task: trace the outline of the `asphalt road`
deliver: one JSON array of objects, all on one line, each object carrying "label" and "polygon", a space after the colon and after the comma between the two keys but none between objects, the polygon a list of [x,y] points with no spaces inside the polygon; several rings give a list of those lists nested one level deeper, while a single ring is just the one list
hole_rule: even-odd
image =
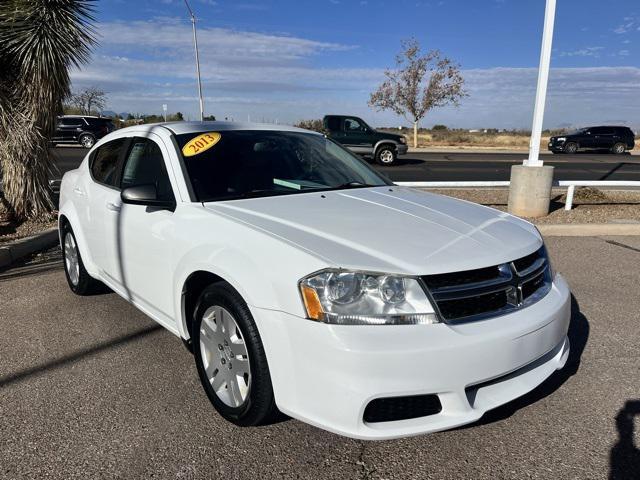
[{"label": "asphalt road", "polygon": [[[398,158],[398,165],[391,167],[376,167],[394,181],[475,181],[509,180],[511,164],[520,164],[527,154],[495,153],[468,153],[464,152],[430,153],[411,153]],[[542,157],[546,164],[556,167],[555,178],[565,180],[640,180],[640,156],[627,154],[618,156],[609,154],[581,153],[574,155],[556,155],[543,153]],[[59,169],[63,172],[77,167],[86,153],[86,149],[74,147],[57,147],[53,149]]]},{"label": "asphalt road", "polygon": [[570,334],[571,353],[567,366],[525,397],[490,413],[479,423],[452,431],[392,441],[365,442],[339,437],[292,419],[260,428],[238,428],[220,419],[200,387],[192,358],[179,341],[114,294],[78,297],[69,292],[61,268],[10,271],[0,281],[0,479],[54,478],[266,479],[485,479],[522,478],[561,479],[594,478],[637,479],[640,466],[640,375],[639,282],[640,237],[618,238],[552,238],[547,241],[557,269],[565,274],[575,296]]}]

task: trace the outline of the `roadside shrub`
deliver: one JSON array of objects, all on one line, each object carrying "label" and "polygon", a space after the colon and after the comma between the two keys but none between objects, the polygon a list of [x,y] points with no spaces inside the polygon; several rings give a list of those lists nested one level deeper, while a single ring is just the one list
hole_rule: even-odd
[{"label": "roadside shrub", "polygon": [[311,119],[309,120],[302,120],[293,125],[296,127],[314,131],[321,133],[325,133],[322,119]]},{"label": "roadside shrub", "polygon": [[448,129],[447,125],[437,124],[433,126],[432,130],[435,131],[447,131]]}]

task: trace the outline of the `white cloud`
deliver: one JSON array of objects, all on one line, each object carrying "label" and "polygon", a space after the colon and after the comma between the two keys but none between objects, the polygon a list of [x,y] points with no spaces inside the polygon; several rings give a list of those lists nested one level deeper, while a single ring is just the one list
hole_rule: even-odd
[{"label": "white cloud", "polygon": [[570,51],[564,51],[560,52],[559,56],[564,57],[571,57],[575,56],[588,57],[595,57],[597,58],[601,56],[604,47],[600,46],[593,47],[586,47],[578,50]]},{"label": "white cloud", "polygon": [[[328,113],[351,113],[364,116],[376,125],[397,125],[401,121],[392,114],[375,112],[367,106],[368,95],[383,78],[383,68],[321,68],[314,65],[314,58],[327,52],[346,51],[355,47],[289,36],[202,27],[199,32],[203,86],[207,112],[222,117],[277,119],[281,122],[293,122],[302,118],[316,118]],[[197,110],[194,59],[190,24],[173,19],[156,19],[148,22],[114,23],[101,24],[102,47],[89,66],[71,74],[75,89],[95,84],[108,92],[109,110],[154,113],[161,113],[161,105],[168,102],[170,111],[181,111],[194,118]],[[551,69],[546,125],[597,123],[608,118],[636,119],[640,106],[640,68],[631,67]],[[531,120],[537,73],[536,68],[489,68],[463,71],[470,95],[459,109],[446,108],[429,113],[424,124],[443,123],[451,126],[512,128],[529,126]]]}]

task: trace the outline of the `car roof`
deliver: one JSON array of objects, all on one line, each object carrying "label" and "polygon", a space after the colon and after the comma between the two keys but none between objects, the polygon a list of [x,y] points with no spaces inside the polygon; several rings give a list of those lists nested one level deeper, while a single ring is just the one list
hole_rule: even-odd
[{"label": "car roof", "polygon": [[595,125],[597,126],[592,126],[583,128],[583,129],[600,128],[605,128],[624,129],[629,129],[630,131],[630,127],[626,126],[612,125]]},{"label": "car roof", "polygon": [[154,127],[161,126],[167,128],[173,133],[177,135],[188,133],[194,133],[216,131],[251,130],[258,131],[273,131],[290,132],[309,133],[322,135],[316,132],[286,125],[239,122],[213,121],[179,121],[172,122],[149,124],[133,127],[127,127],[138,129],[148,127],[151,131]]}]

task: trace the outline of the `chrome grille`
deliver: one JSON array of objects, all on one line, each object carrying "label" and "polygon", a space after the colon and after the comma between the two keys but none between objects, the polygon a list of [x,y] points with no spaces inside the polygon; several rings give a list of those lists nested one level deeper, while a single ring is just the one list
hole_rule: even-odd
[{"label": "chrome grille", "polygon": [[457,323],[480,320],[506,314],[526,307],[538,301],[548,293],[552,285],[551,271],[544,246],[532,253],[508,263],[472,270],[423,276],[422,279],[430,293],[440,316],[447,322]]}]

